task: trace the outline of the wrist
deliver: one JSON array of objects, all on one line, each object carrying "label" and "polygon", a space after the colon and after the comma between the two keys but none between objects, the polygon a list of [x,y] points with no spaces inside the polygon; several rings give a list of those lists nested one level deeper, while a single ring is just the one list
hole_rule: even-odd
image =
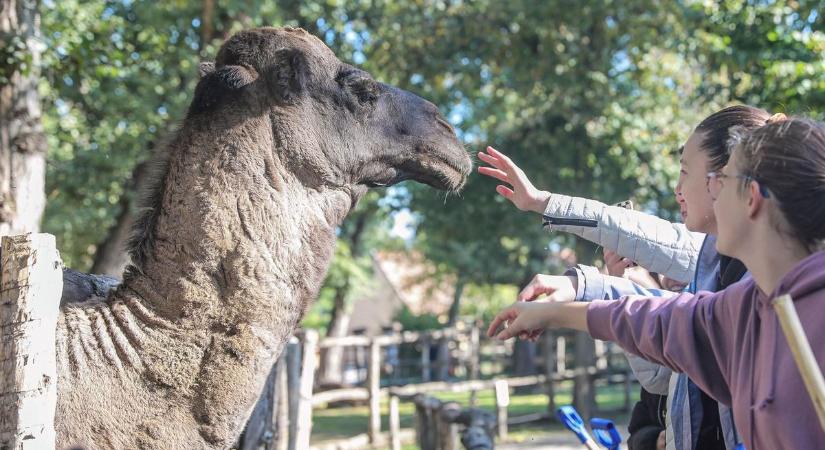
[{"label": "wrist", "polygon": [[534,212],[541,214],[543,214],[546,209],[552,194],[547,191],[539,191],[534,200],[532,205],[530,209]]}]

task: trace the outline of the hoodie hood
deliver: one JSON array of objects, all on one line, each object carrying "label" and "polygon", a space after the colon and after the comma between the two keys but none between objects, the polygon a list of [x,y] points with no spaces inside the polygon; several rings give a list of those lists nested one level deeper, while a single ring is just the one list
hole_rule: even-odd
[{"label": "hoodie hood", "polygon": [[801,261],[782,278],[779,285],[769,298],[765,298],[766,302],[784,294],[788,294],[793,298],[794,302],[803,301],[812,296],[808,295],[821,290],[825,287],[825,251],[820,251],[810,255]]},{"label": "hoodie hood", "polygon": [[[760,310],[762,314],[753,314],[754,320],[761,316],[764,322],[761,335],[766,341],[764,345],[770,345],[771,364],[768,393],[762,398],[751,398],[751,411],[765,408],[774,402],[778,375],[778,350],[780,338],[783,333],[777,316],[772,304],[773,299],[785,294],[789,294],[795,304],[803,302],[811,298],[821,298],[820,292],[825,288],[825,251],[821,251],[808,256],[797,264],[786,275],[782,277],[778,286],[772,294],[767,296],[756,290],[757,301],[751,306]],[[757,336],[755,332],[751,336],[751,352],[755,353]],[[756,371],[755,362],[755,356],[751,356],[752,371]],[[750,434],[753,441],[753,428],[754,421],[752,416],[750,423],[751,425]]]}]

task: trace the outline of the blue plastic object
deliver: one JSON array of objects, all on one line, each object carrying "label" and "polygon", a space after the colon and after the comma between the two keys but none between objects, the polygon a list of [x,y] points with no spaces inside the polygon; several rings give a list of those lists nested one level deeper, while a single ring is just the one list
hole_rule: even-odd
[{"label": "blue plastic object", "polygon": [[579,414],[573,406],[563,406],[557,409],[557,415],[560,420],[565,426],[576,434],[582,443],[585,443],[590,437],[585,427],[584,422]]},{"label": "blue plastic object", "polygon": [[618,450],[622,440],[621,436],[614,424],[611,420],[598,418],[591,418],[590,422],[590,426],[593,431],[595,440],[600,444],[609,450]]}]

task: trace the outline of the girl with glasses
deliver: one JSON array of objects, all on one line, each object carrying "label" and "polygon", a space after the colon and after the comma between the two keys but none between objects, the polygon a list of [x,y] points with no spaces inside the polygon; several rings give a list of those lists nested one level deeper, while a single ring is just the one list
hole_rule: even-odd
[{"label": "girl with glasses", "polygon": [[[790,293],[821,369],[825,360],[825,328],[822,319],[825,308],[825,161],[825,124],[802,118],[778,118],[755,130],[734,133],[738,138],[729,161],[714,178],[714,210],[718,234],[716,244],[719,252],[741,260],[752,275],[718,293],[683,294],[671,299],[655,297],[627,297],[617,301],[537,303],[517,303],[501,311],[491,324],[487,334],[502,339],[539,332],[548,327],[562,327],[588,331],[594,338],[614,341],[628,351],[687,374],[699,387],[721,403],[732,405],[737,426],[748,450],[792,448],[797,449],[820,448],[825,436],[770,301],[781,295]],[[497,328],[504,323],[508,326],[497,334]]]}]

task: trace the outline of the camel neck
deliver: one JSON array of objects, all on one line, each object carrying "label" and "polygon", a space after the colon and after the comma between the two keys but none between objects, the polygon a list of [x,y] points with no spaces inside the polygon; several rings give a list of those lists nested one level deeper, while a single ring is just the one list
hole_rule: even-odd
[{"label": "camel neck", "polygon": [[[335,229],[351,208],[353,197],[342,189],[308,188],[279,161],[272,136],[265,124],[251,123],[220,131],[197,130],[195,139],[183,131],[171,148],[173,153],[164,178],[160,208],[151,238],[152,244],[139,273],[123,281],[145,299],[159,315],[173,322],[186,322],[198,328],[218,322],[225,323],[250,320],[271,326],[295,322],[301,317],[319,289],[335,246]],[[256,151],[238,150],[240,146],[254,146]]]}]

